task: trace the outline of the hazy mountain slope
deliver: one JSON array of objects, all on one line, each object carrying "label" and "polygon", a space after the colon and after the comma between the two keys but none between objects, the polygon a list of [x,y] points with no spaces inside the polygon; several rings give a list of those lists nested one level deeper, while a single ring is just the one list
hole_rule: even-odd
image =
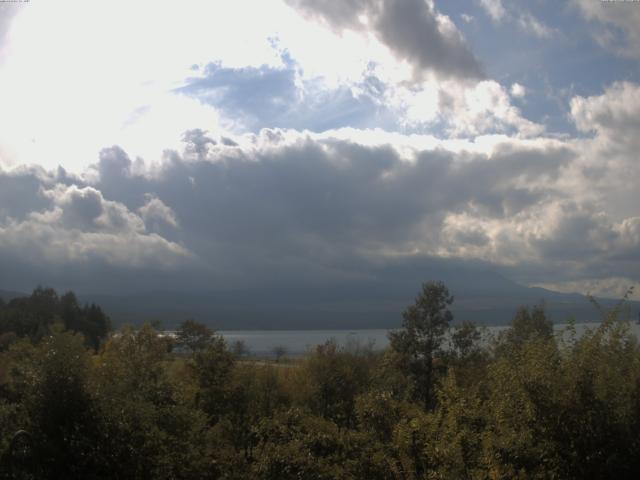
[{"label": "hazy mountain slope", "polygon": [[6,302],[10,301],[11,299],[19,297],[28,296],[28,294],[20,292],[10,291],[0,290],[0,298],[1,298]]},{"label": "hazy mountain slope", "polygon": [[[170,328],[187,318],[193,318],[219,329],[333,329],[392,328],[401,325],[401,312],[412,303],[420,287],[420,278],[443,280],[455,298],[452,309],[456,321],[471,320],[479,324],[500,325],[509,323],[518,307],[543,303],[553,322],[561,323],[572,317],[578,322],[599,321],[599,313],[584,295],[560,293],[540,288],[525,287],[493,272],[474,269],[431,268],[406,278],[402,283],[379,280],[357,284],[326,287],[269,288],[255,289],[181,292],[159,291],[113,294],[77,292],[81,302],[93,302],[103,307],[116,326],[125,323],[139,324],[147,320],[160,320],[165,327]],[[640,302],[628,302],[623,313],[637,320],[640,310]],[[0,297],[6,301],[27,294],[8,290],[0,290]],[[616,300],[600,300],[604,306],[612,306]]]},{"label": "hazy mountain slope", "polygon": [[[96,302],[105,308],[115,323],[137,323],[147,320],[159,320],[168,328],[187,318],[194,318],[220,329],[323,329],[392,328],[401,324],[401,311],[413,301],[420,285],[385,285],[380,282],[347,287],[245,290],[179,293],[173,292],[152,292],[124,295],[82,295],[83,300]],[[581,322],[599,321],[599,313],[584,295],[568,294],[521,286],[498,275],[484,273],[475,275],[440,275],[456,298],[452,309],[456,320],[472,320],[480,324],[497,325],[508,323],[519,306],[543,303],[554,322],[565,322],[570,316]],[[640,308],[640,302],[629,302],[627,314],[636,319]],[[612,305],[614,300],[602,300],[603,305]]]}]

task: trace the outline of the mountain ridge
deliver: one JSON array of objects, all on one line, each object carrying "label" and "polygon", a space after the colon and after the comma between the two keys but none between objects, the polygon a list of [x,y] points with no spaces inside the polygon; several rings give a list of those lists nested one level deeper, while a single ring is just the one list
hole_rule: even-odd
[{"label": "mountain ridge", "polygon": [[[401,283],[389,283],[382,281],[364,282],[359,284],[309,287],[222,289],[178,292],[157,290],[122,293],[104,293],[76,292],[81,303],[95,303],[101,306],[110,317],[115,326],[125,324],[140,324],[146,321],[160,321],[165,328],[173,328],[186,318],[194,318],[217,329],[236,330],[290,330],[393,328],[401,326],[403,309],[413,303],[420,284],[408,281]],[[481,325],[507,325],[520,306],[544,305],[548,315],[554,323],[563,323],[572,318],[579,322],[600,321],[600,313],[584,294],[559,292],[537,287],[526,287],[492,272],[470,271],[466,272],[438,271],[431,274],[445,283],[455,298],[451,308],[455,322],[469,320]],[[629,300],[622,313],[636,320],[640,311],[640,302]],[[5,301],[28,294],[7,290],[0,290],[0,295]],[[613,306],[619,300],[598,298],[605,308]]]},{"label": "mountain ridge", "polygon": [[[174,292],[150,292],[126,295],[92,295],[80,297],[102,305],[116,323],[139,323],[146,320],[160,320],[165,327],[173,327],[186,318],[194,318],[218,329],[245,330],[280,330],[394,328],[401,325],[401,312],[415,300],[416,289],[404,292],[381,292],[369,291],[370,296],[366,298],[356,292],[352,295],[345,293],[333,297],[328,291],[279,289],[258,292],[247,290],[178,293]],[[539,288],[525,288],[518,293],[456,291],[450,287],[455,299],[451,309],[454,315],[454,321],[470,320],[482,325],[507,325],[519,307],[543,304],[553,323],[563,323],[572,317],[578,322],[600,321],[600,314],[586,296],[574,293],[562,293]],[[627,307],[630,318],[636,318],[640,309],[640,302],[628,301]],[[616,299],[597,299],[605,307],[610,308],[616,303]]]}]

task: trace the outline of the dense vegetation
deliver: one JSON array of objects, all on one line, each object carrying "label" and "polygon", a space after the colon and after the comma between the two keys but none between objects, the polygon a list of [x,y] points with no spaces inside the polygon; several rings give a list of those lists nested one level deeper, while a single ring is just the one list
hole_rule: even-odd
[{"label": "dense vegetation", "polygon": [[35,344],[49,334],[53,325],[57,324],[66,331],[81,333],[87,345],[97,349],[110,330],[110,321],[98,305],[93,304],[80,306],[74,292],[68,292],[59,297],[54,289],[37,287],[29,297],[14,298],[7,305],[0,297],[0,348],[5,348],[16,337],[27,337]]},{"label": "dense vegetation", "polygon": [[403,328],[391,335],[390,347],[382,353],[356,344],[341,348],[331,341],[319,346],[303,360],[285,363],[248,360],[239,356],[208,328],[193,321],[184,322],[175,340],[160,336],[152,326],[126,327],[106,338],[107,319],[93,307],[79,307],[71,293],[58,298],[53,291],[38,289],[32,297],[0,306],[0,470],[4,478],[295,479],[543,479],[636,478],[640,467],[640,348],[627,323],[610,311],[597,329],[578,338],[571,328],[556,336],[542,308],[519,309],[509,330],[490,340],[470,322],[454,327],[448,308],[453,300],[442,283],[425,283],[414,304],[404,312]]}]

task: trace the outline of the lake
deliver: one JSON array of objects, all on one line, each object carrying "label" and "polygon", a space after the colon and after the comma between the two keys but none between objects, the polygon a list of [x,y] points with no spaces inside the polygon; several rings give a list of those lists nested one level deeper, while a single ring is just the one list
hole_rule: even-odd
[{"label": "lake", "polygon": [[[243,341],[250,354],[260,356],[273,356],[273,350],[277,347],[285,347],[288,356],[297,357],[302,356],[314,347],[331,339],[335,340],[339,346],[345,346],[349,344],[372,345],[374,349],[384,349],[388,344],[388,329],[364,329],[362,330],[258,330],[236,331],[218,331],[230,345],[239,340]],[[596,323],[579,323],[575,325],[577,335],[583,334],[588,329],[594,329],[600,324]],[[503,326],[486,327],[486,332],[490,337],[509,327]],[[630,325],[635,335],[640,337],[640,325],[634,323]],[[564,324],[555,324],[554,328],[558,333],[568,326]]]}]

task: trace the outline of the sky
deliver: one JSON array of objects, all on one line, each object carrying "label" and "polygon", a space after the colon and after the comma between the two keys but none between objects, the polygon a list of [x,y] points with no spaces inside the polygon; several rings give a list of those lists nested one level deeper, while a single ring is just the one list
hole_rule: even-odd
[{"label": "sky", "polygon": [[156,2],[30,0],[0,5],[0,289],[29,289],[40,283],[84,291],[109,291],[259,288],[265,286],[337,287],[428,276],[432,265],[493,271],[522,284],[563,291],[618,296],[640,279],[640,2],[585,0],[342,0],[239,0]]}]

